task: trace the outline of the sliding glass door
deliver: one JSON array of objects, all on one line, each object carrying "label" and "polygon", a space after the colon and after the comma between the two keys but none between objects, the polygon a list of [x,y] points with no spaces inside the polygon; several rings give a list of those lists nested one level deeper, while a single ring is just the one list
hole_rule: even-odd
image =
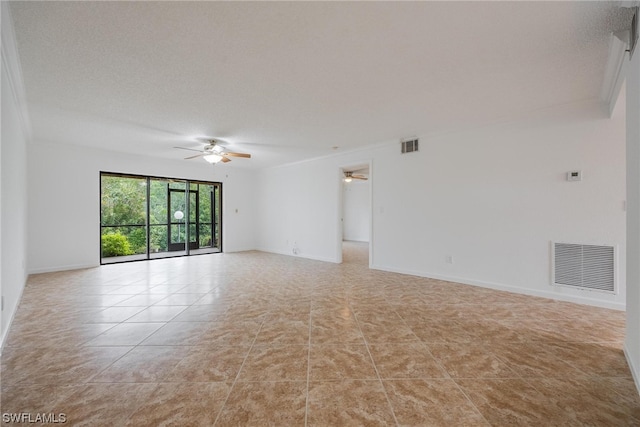
[{"label": "sliding glass door", "polygon": [[147,182],[146,178],[123,176],[103,175],[101,179],[101,255],[102,259],[115,259],[123,261],[146,259],[147,251]]},{"label": "sliding glass door", "polygon": [[191,183],[190,196],[189,225],[190,247],[191,253],[205,253],[220,247],[220,234],[219,229],[220,225],[219,221],[220,217],[220,185],[202,182]]},{"label": "sliding glass door", "polygon": [[184,255],[221,252],[221,183],[192,181],[176,179],[132,176],[107,173],[101,173],[101,263],[108,263],[142,259],[150,259]]}]

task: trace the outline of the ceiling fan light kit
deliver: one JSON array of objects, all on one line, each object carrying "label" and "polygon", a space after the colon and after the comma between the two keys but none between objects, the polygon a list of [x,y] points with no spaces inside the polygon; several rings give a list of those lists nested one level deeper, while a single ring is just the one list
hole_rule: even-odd
[{"label": "ceiling fan light kit", "polygon": [[220,162],[223,158],[221,155],[217,154],[207,154],[203,156],[203,159],[209,163],[214,164]]}]

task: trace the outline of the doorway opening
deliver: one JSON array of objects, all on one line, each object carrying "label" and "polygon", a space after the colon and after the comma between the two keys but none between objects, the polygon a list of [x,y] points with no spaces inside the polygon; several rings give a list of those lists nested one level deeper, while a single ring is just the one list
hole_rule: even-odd
[{"label": "doorway opening", "polygon": [[370,166],[367,162],[342,168],[342,196],[341,228],[342,262],[364,264],[370,267],[371,251],[371,179]]}]

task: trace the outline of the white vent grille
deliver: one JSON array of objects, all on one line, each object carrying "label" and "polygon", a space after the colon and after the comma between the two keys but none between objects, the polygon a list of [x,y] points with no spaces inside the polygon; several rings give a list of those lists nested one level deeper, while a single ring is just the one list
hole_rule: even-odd
[{"label": "white vent grille", "polygon": [[615,285],[616,281],[615,273],[616,259],[616,251],[614,246],[605,246],[559,243],[553,243],[553,284],[594,290],[606,292],[615,293],[616,289]]},{"label": "white vent grille", "polygon": [[419,141],[416,137],[416,139],[412,139],[403,141],[401,143],[401,151],[404,155],[406,153],[417,152],[419,148]]}]

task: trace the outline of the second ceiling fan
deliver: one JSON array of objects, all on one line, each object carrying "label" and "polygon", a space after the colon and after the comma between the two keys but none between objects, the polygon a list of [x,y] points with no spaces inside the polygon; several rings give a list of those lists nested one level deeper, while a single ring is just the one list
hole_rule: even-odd
[{"label": "second ceiling fan", "polygon": [[345,176],[344,181],[348,183],[349,181],[350,183],[353,179],[362,180],[367,180],[368,178],[362,175],[354,175],[353,172],[349,171],[346,171],[344,172]]}]

